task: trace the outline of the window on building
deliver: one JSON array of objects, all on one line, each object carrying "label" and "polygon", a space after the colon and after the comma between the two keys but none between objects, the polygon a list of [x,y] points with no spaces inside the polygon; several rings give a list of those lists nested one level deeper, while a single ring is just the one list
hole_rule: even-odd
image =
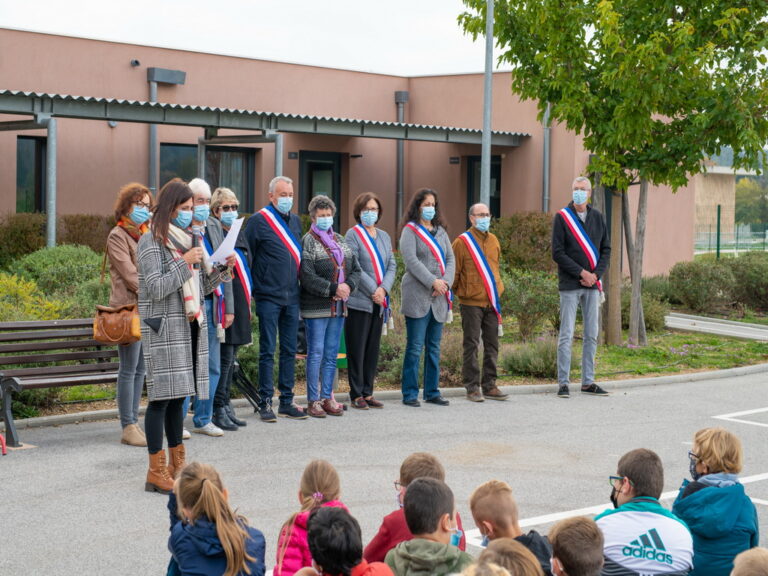
[{"label": "window on building", "polygon": [[46,204],[45,182],[46,150],[46,137],[34,137],[18,136],[17,141],[16,201],[16,213],[31,212],[45,212]]},{"label": "window on building", "polygon": [[[481,166],[481,156],[468,156],[467,210],[474,204],[480,202]],[[490,210],[491,214],[495,219],[500,217],[501,164],[501,156],[492,156],[490,170]]]},{"label": "window on building", "polygon": [[[206,161],[205,178],[213,191],[218,187],[229,187],[239,199],[241,212],[250,212],[253,208],[255,149],[208,146],[206,150]],[[170,180],[177,177],[189,181],[197,176],[197,146],[182,144],[161,144],[160,157],[160,183],[161,187]]]}]

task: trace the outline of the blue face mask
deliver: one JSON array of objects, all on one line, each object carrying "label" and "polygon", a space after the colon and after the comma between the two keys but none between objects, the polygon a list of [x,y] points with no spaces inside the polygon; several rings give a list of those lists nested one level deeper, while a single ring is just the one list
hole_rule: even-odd
[{"label": "blue face mask", "polygon": [[203,222],[207,221],[210,215],[210,209],[209,205],[195,205],[194,208],[194,220],[199,222]]},{"label": "blue face mask", "polygon": [[700,479],[702,475],[696,469],[697,459],[694,457],[689,455],[689,469],[691,477],[695,481]]},{"label": "blue face mask", "polygon": [[315,223],[318,228],[323,231],[327,231],[332,227],[333,223],[333,216],[328,216],[326,217],[317,217]]},{"label": "blue face mask", "polygon": [[279,197],[277,200],[277,210],[283,214],[287,214],[290,212],[293,205],[293,197]]},{"label": "blue face mask", "polygon": [[585,204],[587,202],[589,193],[587,190],[575,189],[573,191],[573,200],[574,204],[581,205]]},{"label": "blue face mask", "polygon": [[451,545],[455,547],[458,547],[460,543],[462,535],[463,535],[463,531],[461,530],[457,527],[453,532],[451,536]]},{"label": "blue face mask", "polygon": [[141,206],[137,206],[135,204],[130,215],[130,219],[138,226],[139,226],[149,220],[151,214],[148,208]]},{"label": "blue face mask", "polygon": [[478,217],[475,221],[475,226],[479,231],[484,232],[488,232],[490,225],[490,217]]},{"label": "blue face mask", "polygon": [[483,535],[483,538],[481,542],[481,547],[486,548],[488,545],[490,541],[488,535],[486,534],[487,535]]},{"label": "blue face mask", "polygon": [[378,219],[378,212],[374,211],[363,211],[361,214],[361,221],[364,226],[370,227],[375,225]]},{"label": "blue face mask", "polygon": [[189,227],[192,221],[193,217],[193,212],[190,210],[179,210],[176,217],[172,221],[176,226],[182,229],[185,229]]},{"label": "blue face mask", "polygon": [[238,211],[229,211],[227,212],[222,212],[220,219],[222,224],[227,227],[231,227],[233,223],[238,217]]},{"label": "blue face mask", "polygon": [[421,208],[421,219],[428,222],[431,222],[435,216],[436,212],[435,207],[429,206]]}]

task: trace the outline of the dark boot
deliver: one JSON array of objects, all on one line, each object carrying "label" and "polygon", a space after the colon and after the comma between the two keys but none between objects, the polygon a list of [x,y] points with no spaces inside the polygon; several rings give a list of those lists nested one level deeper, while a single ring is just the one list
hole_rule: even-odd
[{"label": "dark boot", "polygon": [[247,426],[247,422],[238,418],[237,418],[231,403],[229,403],[224,406],[224,409],[230,421],[239,427],[243,427]]},{"label": "dark boot", "polygon": [[239,429],[237,425],[231,421],[226,412],[224,407],[214,408],[212,419],[213,424],[222,429],[228,431],[236,431]]}]

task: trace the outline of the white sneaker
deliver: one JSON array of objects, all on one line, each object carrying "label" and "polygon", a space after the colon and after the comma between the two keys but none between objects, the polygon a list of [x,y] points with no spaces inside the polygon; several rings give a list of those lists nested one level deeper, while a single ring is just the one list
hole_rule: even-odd
[{"label": "white sneaker", "polygon": [[224,434],[223,430],[215,425],[211,422],[202,427],[194,427],[192,431],[196,433],[216,437],[223,436]]},{"label": "white sneaker", "polygon": [[184,428],[183,427],[182,438],[185,440],[189,440],[191,437],[191,435],[188,429]]}]

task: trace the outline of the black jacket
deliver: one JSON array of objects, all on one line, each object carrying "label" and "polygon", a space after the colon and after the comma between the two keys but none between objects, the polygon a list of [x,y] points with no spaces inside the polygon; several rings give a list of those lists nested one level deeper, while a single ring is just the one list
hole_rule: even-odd
[{"label": "black jacket", "polygon": [[[245,238],[252,261],[251,270],[254,300],[269,300],[279,305],[298,304],[299,294],[299,270],[292,255],[261,214],[255,213],[246,221]],[[301,226],[300,219],[294,213],[289,213],[288,217],[281,215],[298,242],[300,252]]]},{"label": "black jacket", "polygon": [[[552,258],[558,264],[559,290],[574,290],[584,288],[580,283],[580,272],[585,269],[591,271],[588,259],[564,220],[559,210],[554,219],[552,235]],[[592,241],[599,255],[598,263],[594,272],[601,280],[609,263],[611,250],[607,226],[603,215],[597,210],[588,205],[586,219],[583,224],[587,234]],[[597,289],[597,285],[593,285],[592,289]],[[573,208],[572,201],[568,207]]]},{"label": "black jacket", "polygon": [[552,576],[550,562],[552,555],[552,548],[547,538],[533,530],[516,538],[514,538],[532,552],[539,562],[543,571],[545,576]]}]

